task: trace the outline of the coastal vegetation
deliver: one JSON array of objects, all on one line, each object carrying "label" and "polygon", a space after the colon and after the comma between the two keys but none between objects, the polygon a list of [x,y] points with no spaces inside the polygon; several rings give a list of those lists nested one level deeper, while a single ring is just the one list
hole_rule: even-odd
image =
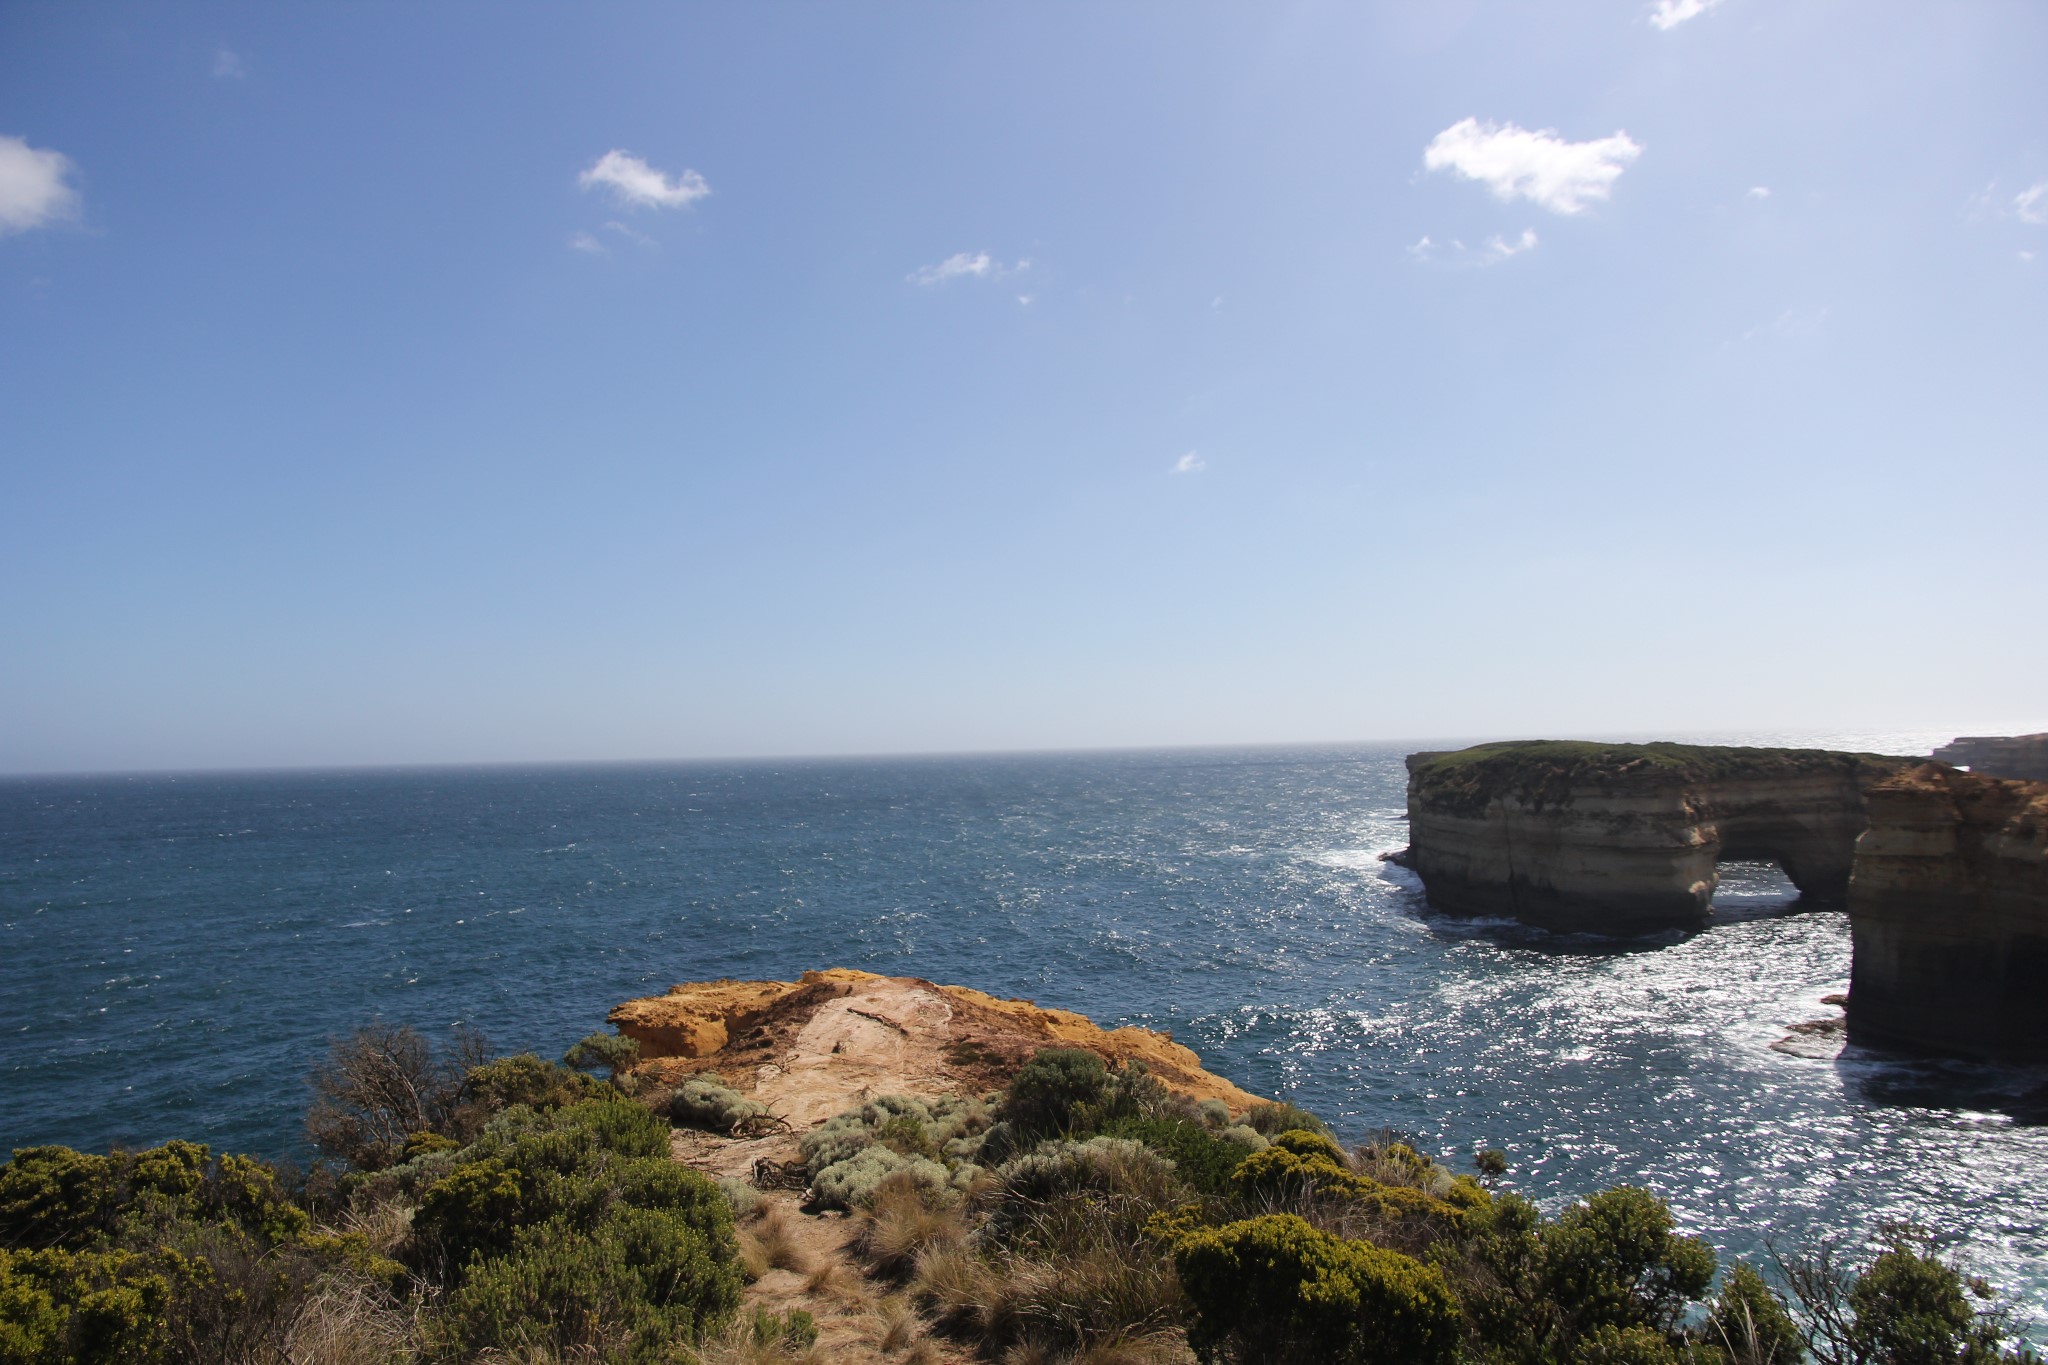
[{"label": "coastal vegetation", "polygon": [[1497,793],[1514,791],[1545,804],[1557,801],[1578,784],[1642,779],[1689,782],[1792,776],[1843,771],[1872,781],[1908,766],[1913,760],[1877,754],[1780,747],[1696,745],[1672,742],[1626,743],[1556,740],[1484,742],[1461,750],[1419,753],[1410,758],[1411,787],[1417,795],[1446,809],[1478,808]]},{"label": "coastal vegetation", "polygon": [[1547,1213],[1510,1189],[1507,1156],[1488,1150],[1464,1173],[1387,1131],[1348,1147],[1315,1115],[1283,1103],[1232,1106],[1177,1095],[1139,1063],[1112,1065],[1087,1048],[1044,1048],[1014,1067],[1003,1089],[980,1094],[875,1096],[813,1127],[796,1142],[810,1210],[840,1210],[839,1260],[816,1261],[798,1242],[789,1206],[736,1179],[713,1180],[672,1158],[673,1124],[729,1136],[764,1131],[765,1108],[707,1073],[673,1085],[644,1075],[626,1047],[599,1034],[556,1064],[530,1054],[496,1058],[472,1035],[439,1052],[414,1031],[377,1024],[337,1042],[316,1071],[307,1132],[325,1159],[305,1170],[183,1143],[100,1156],[58,1147],[21,1148],[0,1169],[0,1365],[124,1362],[656,1363],[823,1360],[809,1313],[750,1302],[748,1282],[791,1271],[820,1294],[845,1293],[852,1275],[877,1302],[876,1358],[936,1361],[937,1349],[1002,1362],[1331,1362],[1366,1365],[1987,1365],[2036,1361],[1990,1296],[1917,1229],[1886,1225],[1866,1247],[1831,1241],[1725,1266],[1648,1191],[1615,1187]]}]

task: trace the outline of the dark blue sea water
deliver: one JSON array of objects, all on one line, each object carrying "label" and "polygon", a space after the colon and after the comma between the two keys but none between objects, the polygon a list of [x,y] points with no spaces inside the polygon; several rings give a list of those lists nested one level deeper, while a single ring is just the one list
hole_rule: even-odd
[{"label": "dark blue sea water", "polygon": [[[434,1031],[475,1024],[501,1046],[558,1054],[621,1000],[707,976],[780,977],[831,964],[923,976],[1168,1030],[1248,1089],[1295,1098],[1358,1136],[1386,1124],[1460,1158],[1487,1144],[1506,1149],[1516,1186],[1552,1203],[1623,1181],[1651,1187],[1724,1249],[1907,1217],[1934,1228],[2039,1318],[2048,1299],[2048,1134],[2031,1073],[1786,1056],[1768,1047],[1847,982],[1850,948],[1840,913],[1787,913],[1782,882],[1738,868],[1709,931],[1634,943],[1564,938],[1431,916],[1409,876],[1376,856],[1404,844],[1402,748],[1353,747],[610,767],[5,780],[0,789],[0,1145],[147,1143],[178,1135],[275,1155],[297,1150],[304,1073],[328,1038],[378,1014]],[[1813,737],[1814,741],[1922,753],[1930,737]]]}]

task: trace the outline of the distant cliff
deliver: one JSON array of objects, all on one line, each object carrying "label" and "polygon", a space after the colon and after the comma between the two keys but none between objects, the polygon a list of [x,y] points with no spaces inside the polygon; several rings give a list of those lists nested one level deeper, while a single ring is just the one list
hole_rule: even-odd
[{"label": "distant cliff", "polygon": [[1831,751],[1658,744],[1610,745],[1565,741],[1523,741],[1411,756],[1408,799],[1411,845],[1403,861],[1420,875],[1432,906],[1453,914],[1511,918],[1548,929],[1625,935],[1706,923],[1717,879],[1716,864],[1723,859],[1775,860],[1806,899],[1839,903],[1846,895],[1855,840],[1866,825],[1861,789],[1911,761]]},{"label": "distant cliff", "polygon": [[1860,842],[1849,897],[1854,956],[1847,1019],[1850,1041],[1913,1047],[2003,1060],[2048,1061],[2048,783],[1997,780],[1929,763],[1875,785],[1867,795],[1871,826]]},{"label": "distant cliff", "polygon": [[1991,736],[1960,737],[1934,751],[1932,757],[1936,760],[1968,769],[1976,776],[2048,782],[2048,732],[2027,735],[1999,737]]}]

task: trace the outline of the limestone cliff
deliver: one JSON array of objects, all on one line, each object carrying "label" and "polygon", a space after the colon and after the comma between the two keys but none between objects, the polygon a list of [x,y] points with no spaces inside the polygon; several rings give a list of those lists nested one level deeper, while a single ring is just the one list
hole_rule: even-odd
[{"label": "limestone cliff", "polygon": [[621,1034],[639,1041],[648,1072],[672,1084],[691,1072],[714,1071],[800,1128],[880,1093],[972,1093],[998,1087],[1040,1047],[1071,1047],[1092,1050],[1116,1065],[1140,1060],[1168,1088],[1198,1100],[1217,1098],[1238,1112],[1257,1102],[1257,1097],[1206,1071],[1196,1053],[1161,1033],[1133,1027],[1104,1030],[1080,1014],[908,977],[886,977],[846,968],[806,972],[797,982],[728,980],[678,985],[663,995],[624,1002],[608,1018]]},{"label": "limestone cliff", "polygon": [[1855,840],[1866,824],[1861,789],[1909,761],[1829,751],[1651,744],[1609,745],[1561,741],[1525,741],[1410,756],[1408,799],[1411,846],[1402,860],[1420,875],[1432,906],[1452,914],[1510,918],[1553,930],[1627,935],[1706,922],[1722,859],[1776,860],[1806,899],[1816,903],[1841,902],[1847,890]]},{"label": "limestone cliff", "polygon": [[2048,783],[1997,780],[1929,763],[1875,785],[1867,795],[1870,825],[1859,844],[1849,895],[1854,955],[1847,1019],[1850,1041],[2014,1061],[2048,1061],[2048,830]]},{"label": "limestone cliff", "polygon": [[1965,736],[1935,750],[1932,757],[1936,760],[1967,769],[1978,776],[2048,782],[2048,732],[2016,736]]}]

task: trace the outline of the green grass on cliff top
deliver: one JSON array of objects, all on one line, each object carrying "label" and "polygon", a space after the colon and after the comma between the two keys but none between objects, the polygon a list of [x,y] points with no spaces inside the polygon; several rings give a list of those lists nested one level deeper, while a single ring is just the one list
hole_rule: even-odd
[{"label": "green grass on cliff top", "polygon": [[1418,790],[1446,795],[1483,789],[1498,791],[1613,779],[1678,779],[1696,781],[1831,772],[1854,772],[1860,776],[1892,771],[1916,760],[1894,756],[1814,749],[1695,745],[1666,742],[1627,744],[1561,740],[1499,741],[1428,756],[1412,766]]}]

